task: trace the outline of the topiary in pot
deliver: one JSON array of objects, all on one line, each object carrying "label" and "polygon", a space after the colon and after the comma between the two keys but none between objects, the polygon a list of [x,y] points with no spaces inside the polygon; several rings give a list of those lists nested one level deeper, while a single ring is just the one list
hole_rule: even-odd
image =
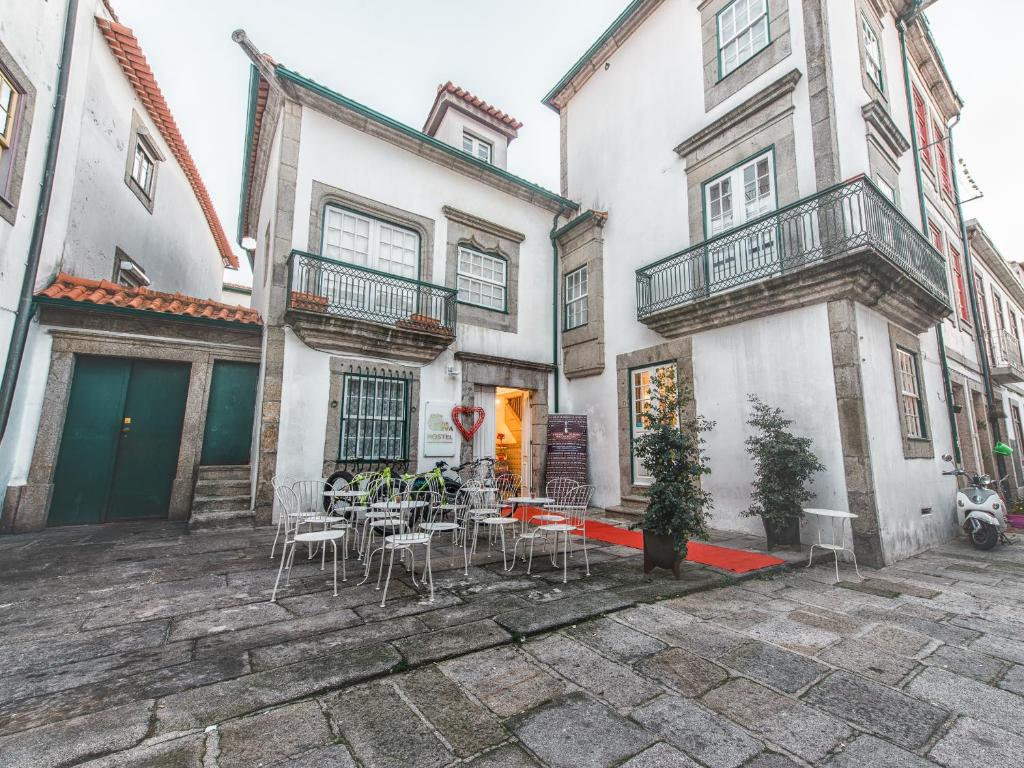
[{"label": "topiary in pot", "polygon": [[646,431],[637,438],[634,444],[635,454],[654,478],[648,492],[649,502],[643,519],[638,525],[644,530],[644,573],[650,572],[655,567],[671,568],[676,578],[680,576],[680,565],[685,558],[689,538],[708,538],[706,513],[712,508],[712,495],[701,487],[701,478],[711,472],[703,451],[704,440],[701,434],[713,428],[714,423],[698,415],[691,418],[683,417],[691,400],[689,393],[680,393],[676,383],[674,369],[666,368],[658,371],[653,382],[649,409],[640,416]]},{"label": "topiary in pot", "polygon": [[795,436],[791,430],[792,420],[787,418],[782,410],[768,405],[754,395],[749,395],[748,400],[752,407],[752,414],[747,423],[756,431],[745,441],[755,465],[755,476],[752,486],[752,505],[742,513],[746,516],[760,516],[764,526],[769,550],[782,545],[800,545],[799,523],[803,516],[803,505],[815,496],[808,486],[813,476],[825,468],[812,450],[813,442],[810,438]]}]

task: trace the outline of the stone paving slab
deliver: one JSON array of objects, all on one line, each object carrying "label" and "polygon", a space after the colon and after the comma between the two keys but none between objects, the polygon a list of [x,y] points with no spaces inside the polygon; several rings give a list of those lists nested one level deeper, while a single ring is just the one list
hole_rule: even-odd
[{"label": "stone paving slab", "polygon": [[[433,765],[502,768],[574,765],[770,768],[921,768],[926,765],[999,767],[1021,764],[1024,712],[1024,551],[1009,546],[982,554],[957,541],[857,580],[844,566],[838,587],[831,566],[741,579],[689,564],[678,583],[666,573],[641,574],[636,550],[595,546],[591,577],[573,569],[566,585],[547,557],[535,558],[535,574],[503,571],[499,551],[478,551],[466,575],[442,547],[435,555],[436,599],[431,603],[397,567],[386,607],[372,582],[362,586],[358,560],[336,599],[317,561],[301,561],[276,605],[268,602],[278,561],[268,558],[271,533],[187,535],[179,525],[129,524],[0,538],[0,581],[4,586],[0,640],[0,765],[78,765],[164,768],[275,765],[293,768],[361,768]],[[42,541],[52,568],[37,561]]]}]

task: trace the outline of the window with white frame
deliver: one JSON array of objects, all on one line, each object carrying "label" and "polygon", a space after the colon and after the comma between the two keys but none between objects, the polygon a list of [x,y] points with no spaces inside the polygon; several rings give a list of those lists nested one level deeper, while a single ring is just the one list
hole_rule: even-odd
[{"label": "window with white frame", "polygon": [[861,21],[865,59],[865,67],[867,75],[879,90],[884,92],[884,82],[881,46],[878,34],[866,15],[861,13]]},{"label": "window with white frame", "polygon": [[897,203],[897,196],[896,189],[884,178],[880,175],[876,175],[874,180],[880,191],[893,203]]},{"label": "window with white frame", "polygon": [[900,403],[907,437],[923,439],[927,437],[920,386],[918,359],[916,354],[897,346],[896,353],[899,371]]},{"label": "window with white frame", "polygon": [[13,147],[15,136],[16,121],[19,93],[10,78],[0,68],[0,158]]},{"label": "window with white frame", "polygon": [[416,280],[419,272],[420,238],[418,233],[410,229],[363,215],[329,204],[325,208],[321,252],[324,257]]},{"label": "window with white frame", "polygon": [[[659,415],[661,408],[658,396],[663,396],[660,390],[664,387],[672,387],[676,385],[677,371],[675,363],[663,363],[658,365],[630,370],[629,377],[631,420],[631,471],[633,484],[648,485],[654,481],[650,471],[636,455],[632,449],[637,439],[650,431],[650,424],[644,415]],[[670,422],[677,423],[678,414],[671,414]]]},{"label": "window with white frame", "polygon": [[133,153],[130,177],[141,193],[148,199],[152,199],[156,165],[156,154],[142,135],[137,135]]},{"label": "window with white frame", "polygon": [[458,246],[457,280],[458,301],[504,312],[506,308],[507,264],[503,258],[481,252],[465,246]]},{"label": "window with white frame", "polygon": [[467,131],[463,131],[463,150],[467,153],[485,162],[492,163],[492,144],[474,135]]},{"label": "window with white frame", "polygon": [[344,379],[341,432],[338,461],[373,461],[405,459],[407,451],[408,381],[400,378],[346,375]]},{"label": "window with white frame", "polygon": [[734,0],[718,14],[717,27],[719,58],[719,75],[722,79],[766,47],[770,41],[770,33],[767,0]]},{"label": "window with white frame", "polygon": [[584,266],[564,276],[565,289],[565,329],[569,330],[588,324],[588,267]]}]

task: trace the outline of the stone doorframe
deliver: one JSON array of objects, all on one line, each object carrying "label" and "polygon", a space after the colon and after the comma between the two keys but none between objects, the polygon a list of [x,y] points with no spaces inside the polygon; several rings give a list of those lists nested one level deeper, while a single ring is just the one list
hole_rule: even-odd
[{"label": "stone doorframe", "polygon": [[683,410],[683,418],[688,419],[695,417],[696,407],[693,397],[693,384],[694,378],[692,354],[692,339],[687,336],[664,343],[628,353],[619,354],[616,358],[616,378],[620,466],[620,501],[647,501],[643,494],[646,486],[634,484],[632,474],[632,432],[630,418],[632,392],[629,379],[631,370],[666,363],[675,363],[677,382],[680,394],[687,392],[690,396],[689,402]]},{"label": "stone doorframe", "polygon": [[53,482],[72,385],[76,355],[89,355],[139,360],[157,360],[190,364],[190,374],[179,454],[168,514],[169,520],[184,521],[190,517],[193,490],[201,453],[207,406],[214,362],[220,360],[258,363],[260,354],[257,334],[252,345],[145,336],[113,335],[100,331],[54,328],[50,332],[53,340],[42,409],[27,484],[13,494],[5,504],[4,519],[13,514],[8,527],[14,534],[45,529],[54,487]]},{"label": "stone doorframe", "polygon": [[[461,364],[461,405],[474,406],[474,392],[476,386],[490,386],[522,389],[530,392],[531,464],[531,488],[538,493],[543,488],[544,474],[544,462],[546,454],[548,409],[548,391],[550,378],[555,369],[553,365],[465,352],[456,352],[455,357]],[[473,459],[473,447],[471,441],[462,441],[460,463]]]}]

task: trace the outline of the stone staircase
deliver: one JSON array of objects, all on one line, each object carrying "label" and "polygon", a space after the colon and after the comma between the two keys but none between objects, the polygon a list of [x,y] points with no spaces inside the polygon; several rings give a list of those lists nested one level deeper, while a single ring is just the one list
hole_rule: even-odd
[{"label": "stone staircase", "polygon": [[648,500],[646,497],[636,496],[623,496],[618,505],[610,506],[605,509],[607,516],[611,518],[621,520],[630,524],[637,522],[642,518],[647,508]]},{"label": "stone staircase", "polygon": [[250,506],[250,465],[232,466],[200,466],[193,498],[189,527],[190,531],[216,530],[253,527],[255,518]]}]

